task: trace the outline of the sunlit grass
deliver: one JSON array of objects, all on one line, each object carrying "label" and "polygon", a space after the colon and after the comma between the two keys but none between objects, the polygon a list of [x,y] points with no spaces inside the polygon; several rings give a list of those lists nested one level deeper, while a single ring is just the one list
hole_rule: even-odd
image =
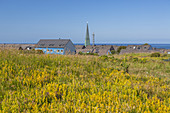
[{"label": "sunlit grass", "polygon": [[[96,56],[86,56],[70,55],[68,56],[56,55],[22,54],[18,51],[0,51],[0,112],[102,112],[145,112],[143,111],[152,112],[169,112],[170,94],[169,80],[170,74],[170,62],[161,61],[164,58],[168,58],[169,56],[157,58],[150,58],[149,54],[135,54],[124,55],[104,56],[100,57]],[[130,73],[124,73],[125,65],[129,65],[128,69]]]}]

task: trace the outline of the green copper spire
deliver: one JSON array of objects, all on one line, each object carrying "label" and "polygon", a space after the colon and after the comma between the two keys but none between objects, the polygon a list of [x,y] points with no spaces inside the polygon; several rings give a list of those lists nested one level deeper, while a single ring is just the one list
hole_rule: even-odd
[{"label": "green copper spire", "polygon": [[85,47],[89,45],[90,45],[90,44],[89,31],[88,26],[88,22],[87,25],[86,36],[85,43]]}]

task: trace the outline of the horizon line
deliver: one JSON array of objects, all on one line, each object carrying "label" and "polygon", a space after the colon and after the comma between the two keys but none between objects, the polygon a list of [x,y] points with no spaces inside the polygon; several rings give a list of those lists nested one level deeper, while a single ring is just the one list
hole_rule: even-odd
[{"label": "horizon line", "polygon": [[[111,43],[105,42],[97,42],[94,44],[146,44],[142,42],[109,42]],[[10,42],[3,42],[5,43],[0,43],[1,44],[37,44],[38,42],[37,43],[25,42],[12,42],[14,43]],[[156,42],[150,43],[146,42],[146,43],[151,44],[163,44],[170,45],[170,43],[162,43],[158,42],[160,43]],[[73,44],[84,44],[84,42],[73,42]],[[90,43],[91,45],[94,43]]]}]

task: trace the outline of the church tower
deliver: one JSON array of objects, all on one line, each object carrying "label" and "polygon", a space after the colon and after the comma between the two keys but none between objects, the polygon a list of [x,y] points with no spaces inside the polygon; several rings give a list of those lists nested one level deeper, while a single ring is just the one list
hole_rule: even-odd
[{"label": "church tower", "polygon": [[88,21],[87,23],[87,27],[86,34],[85,43],[85,47],[89,45],[90,45],[89,30],[88,27]]}]

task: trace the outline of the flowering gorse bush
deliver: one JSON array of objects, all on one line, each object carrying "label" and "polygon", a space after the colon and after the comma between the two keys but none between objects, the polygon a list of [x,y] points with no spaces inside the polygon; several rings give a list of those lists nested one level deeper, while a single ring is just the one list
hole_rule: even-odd
[{"label": "flowering gorse bush", "polygon": [[118,70],[111,65],[110,62],[116,62],[114,59],[102,61],[99,57],[93,56],[89,57],[85,56],[72,56],[40,55],[34,54],[30,55],[18,54],[11,52],[0,52],[0,94],[0,112],[45,112],[111,112],[154,112],[170,112],[169,102],[170,104],[170,95],[169,82],[164,81],[167,78],[161,78],[153,76],[138,76],[131,74],[126,73],[122,70]]}]

